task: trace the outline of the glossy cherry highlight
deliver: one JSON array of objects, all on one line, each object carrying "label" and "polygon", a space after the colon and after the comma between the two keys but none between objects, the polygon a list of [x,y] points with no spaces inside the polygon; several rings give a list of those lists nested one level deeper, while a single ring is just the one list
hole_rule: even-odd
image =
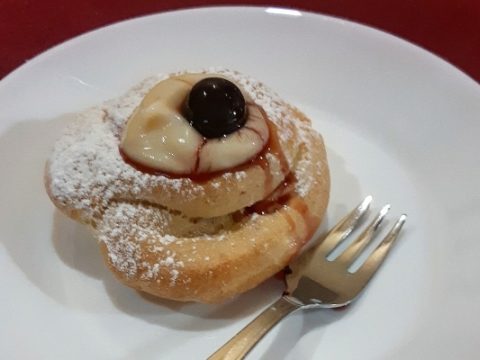
[{"label": "glossy cherry highlight", "polygon": [[244,126],[247,118],[245,100],[243,95],[239,88],[232,82],[223,78],[217,77],[210,77],[202,80],[195,84],[191,90],[185,104],[184,115],[191,125],[193,127],[206,138],[218,138],[232,133]]}]

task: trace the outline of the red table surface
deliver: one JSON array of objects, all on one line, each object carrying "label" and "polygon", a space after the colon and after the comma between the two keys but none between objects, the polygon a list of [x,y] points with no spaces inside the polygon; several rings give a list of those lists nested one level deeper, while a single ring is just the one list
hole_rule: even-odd
[{"label": "red table surface", "polygon": [[247,5],[289,7],[331,15],[366,24],[394,34],[421,46],[445,59],[466,73],[480,83],[480,0],[330,0],[314,1],[300,0],[272,1],[268,2],[252,0],[242,2],[223,0],[186,1],[176,0],[88,0],[76,1],[54,0],[0,0],[0,79],[32,57],[65,40],[90,30],[125,19],[169,10],[202,6],[225,5]]}]

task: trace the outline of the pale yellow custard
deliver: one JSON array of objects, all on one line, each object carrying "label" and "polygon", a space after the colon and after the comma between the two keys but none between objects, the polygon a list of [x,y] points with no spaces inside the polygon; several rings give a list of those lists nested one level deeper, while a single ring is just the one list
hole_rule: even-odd
[{"label": "pale yellow custard", "polygon": [[143,166],[159,171],[178,175],[203,174],[225,170],[242,164],[253,158],[262,151],[268,141],[269,135],[269,128],[264,114],[256,104],[243,92],[246,101],[247,115],[245,126],[230,134],[220,138],[206,139],[192,127],[182,114],[182,108],[189,93],[194,84],[205,78],[214,76],[222,77],[216,74],[187,74],[168,78],[158,83],[151,89],[129,119],[123,132],[120,147],[123,153],[132,161]]}]

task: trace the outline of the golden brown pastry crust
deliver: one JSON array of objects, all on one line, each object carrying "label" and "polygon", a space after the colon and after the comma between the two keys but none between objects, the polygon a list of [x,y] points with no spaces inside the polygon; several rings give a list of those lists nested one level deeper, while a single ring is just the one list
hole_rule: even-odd
[{"label": "golden brown pastry crust", "polygon": [[[70,217],[91,225],[98,240],[106,263],[120,281],[129,286],[160,297],[184,301],[220,302],[254,287],[283,268],[308,240],[321,221],[328,203],[330,183],[325,148],[321,136],[312,129],[309,120],[301,113],[274,95],[260,83],[248,78],[247,90],[258,92],[259,106],[270,106],[266,113],[274,125],[273,130],[288,166],[288,173],[282,168],[276,152],[268,150],[264,154],[269,160],[269,166],[265,168],[256,163],[231,172],[226,172],[201,183],[194,182],[189,179],[158,179],[158,176],[139,173],[127,164],[115,165],[119,159],[116,154],[106,154],[100,165],[108,161],[114,164],[104,169],[95,162],[101,154],[84,154],[69,165],[83,173],[79,176],[71,169],[65,169],[65,164],[75,153],[62,155],[71,145],[87,139],[93,143],[95,151],[103,150],[108,151],[119,139],[121,120],[133,107],[118,116],[118,120],[109,108],[95,108],[81,114],[78,123],[69,130],[47,164],[45,178],[47,191],[54,204]],[[263,214],[244,209],[262,200],[284,181],[289,172],[294,180],[293,189],[281,206]],[[126,97],[136,95],[140,99],[151,83],[132,90]],[[238,82],[246,83],[239,73],[227,73]],[[100,139],[92,140],[91,128],[98,130]],[[98,177],[85,186],[85,174]],[[265,105],[265,97],[270,102]],[[79,145],[79,150],[86,148]],[[100,146],[102,140],[106,145]]]},{"label": "golden brown pastry crust", "polygon": [[[308,214],[300,213],[294,203],[300,199],[294,197],[277,211],[266,215],[257,214],[246,216],[239,222],[233,221],[232,216],[222,216],[209,223],[184,224],[189,221],[178,215],[173,215],[180,218],[160,226],[152,219],[167,211],[157,207],[145,205],[140,206],[127,218],[129,223],[142,223],[149,227],[150,238],[140,242],[136,241],[137,233],[119,234],[117,239],[112,238],[107,242],[101,242],[101,249],[106,262],[119,280],[129,286],[160,297],[184,301],[197,301],[211,303],[223,301],[254,287],[284,268],[310,237],[323,216],[328,202],[329,179],[324,147],[320,137],[315,136],[313,140],[315,145],[310,151],[315,162],[302,171],[317,175],[314,183],[300,201],[304,201],[308,208]],[[127,270],[119,271],[118,266],[111,261],[107,244],[118,243],[120,237],[126,247],[133,243],[139,246],[138,251],[137,268],[133,276],[129,276]],[[110,234],[110,229],[118,228],[116,221],[125,222],[124,214],[117,216],[109,216],[126,204],[116,204],[107,210],[107,215],[97,229],[97,234]],[[158,255],[164,259],[167,251],[175,254],[174,261],[184,265],[174,268],[163,266],[156,277],[145,276],[158,261]],[[164,245],[159,241],[165,233],[174,233],[177,239],[170,244]],[[163,247],[161,254],[151,250],[156,246]],[[173,281],[172,270],[177,270],[178,274]],[[195,235],[203,232],[211,235],[204,237]],[[143,262],[150,264],[142,267]]]}]

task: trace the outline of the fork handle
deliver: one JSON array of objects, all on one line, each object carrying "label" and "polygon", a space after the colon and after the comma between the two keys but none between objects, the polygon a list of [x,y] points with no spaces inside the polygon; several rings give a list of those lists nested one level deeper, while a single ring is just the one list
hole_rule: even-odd
[{"label": "fork handle", "polygon": [[208,358],[208,360],[236,360],[243,359],[248,353],[270,329],[274,327],[279,321],[292,312],[300,307],[282,297],[267,308],[259,315],[247,325],[223,346]]}]

